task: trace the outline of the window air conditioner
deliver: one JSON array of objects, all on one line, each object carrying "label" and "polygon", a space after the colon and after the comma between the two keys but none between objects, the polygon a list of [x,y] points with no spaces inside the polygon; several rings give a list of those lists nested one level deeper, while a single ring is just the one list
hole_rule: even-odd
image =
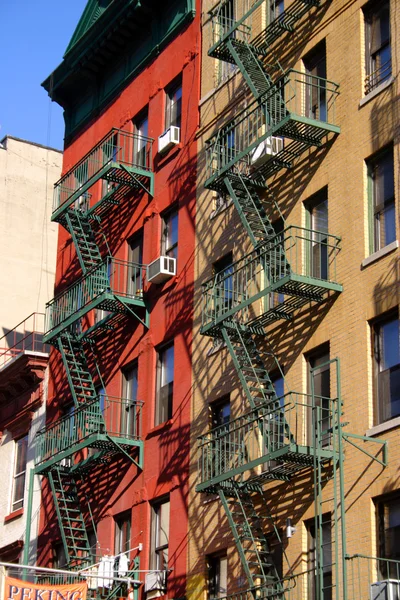
[{"label": "window air conditioner", "polygon": [[158,139],[158,152],[163,153],[167,152],[170,148],[180,143],[180,127],[172,126],[166,130]]},{"label": "window air conditioner", "polygon": [[147,281],[155,283],[161,283],[172,277],[176,275],[176,259],[166,256],[161,256],[147,266]]},{"label": "window air conditioner", "polygon": [[389,580],[380,581],[370,584],[370,600],[400,600],[400,581],[393,579],[387,579]]},{"label": "window air conditioner", "polygon": [[145,592],[161,591],[165,590],[166,584],[166,571],[150,572],[146,574],[145,579]]},{"label": "window air conditioner", "polygon": [[268,161],[279,152],[283,149],[283,138],[271,136],[261,142],[250,154],[251,164],[253,168],[258,168],[263,164]]}]

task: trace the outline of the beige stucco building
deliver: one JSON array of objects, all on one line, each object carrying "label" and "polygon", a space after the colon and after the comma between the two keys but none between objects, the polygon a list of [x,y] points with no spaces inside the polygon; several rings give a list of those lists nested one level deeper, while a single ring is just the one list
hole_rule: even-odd
[{"label": "beige stucco building", "polygon": [[62,152],[7,135],[0,143],[0,268],[2,275],[2,292],[0,302],[0,315],[1,335],[12,329],[34,311],[44,312],[44,305],[53,296],[54,286],[58,227],[56,223],[50,223],[49,215],[51,214],[53,199],[53,186],[61,175]]},{"label": "beige stucco building", "polygon": [[192,483],[190,509],[190,599],[199,600],[242,592],[241,598],[254,596],[285,599],[392,598],[399,588],[400,530],[399,436],[400,416],[399,271],[399,4],[393,0],[271,1],[227,0],[203,3],[202,94],[200,109],[195,319]]},{"label": "beige stucco building", "polygon": [[[45,302],[53,296],[58,228],[56,223],[49,224],[53,198],[53,186],[61,174],[62,152],[10,136],[6,136],[0,144],[0,270],[2,277],[2,291],[0,303],[0,503],[0,562],[21,563],[28,521],[33,532],[28,557],[35,563],[40,506],[40,483],[38,475],[30,482],[34,487],[31,504],[28,508],[28,487],[30,474],[34,467],[35,435],[45,422],[45,407],[47,394],[49,347],[43,344]],[[21,570],[10,573],[21,577]]]}]

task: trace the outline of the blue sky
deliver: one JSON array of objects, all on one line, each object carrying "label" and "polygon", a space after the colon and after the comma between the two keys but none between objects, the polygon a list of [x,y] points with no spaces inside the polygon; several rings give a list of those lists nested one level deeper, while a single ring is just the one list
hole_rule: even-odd
[{"label": "blue sky", "polygon": [[86,4],[85,0],[0,0],[0,34],[2,50],[0,69],[1,84],[0,105],[0,140],[7,134],[57,148],[61,150],[63,146],[64,124],[61,106],[51,102],[45,90],[41,87],[41,83],[60,63],[65,50]]}]

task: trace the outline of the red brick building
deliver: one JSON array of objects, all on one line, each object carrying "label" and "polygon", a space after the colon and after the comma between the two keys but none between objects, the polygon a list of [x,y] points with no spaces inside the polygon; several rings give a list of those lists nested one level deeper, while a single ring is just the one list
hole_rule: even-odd
[{"label": "red brick building", "polygon": [[[199,9],[194,0],[179,0],[161,5],[154,1],[89,1],[61,63],[44,84],[53,99],[64,107],[66,127],[63,176],[55,186],[52,220],[60,222],[55,297],[47,306],[46,341],[52,344],[46,428],[37,434],[35,471],[43,476],[41,525],[37,565],[79,569],[108,556],[128,555],[130,573],[145,582],[147,598],[161,595],[176,598],[186,595],[187,516],[192,339],[195,224],[196,166],[199,87]],[[115,581],[111,586],[93,591],[93,595],[123,596],[127,591]],[[137,574],[138,568],[160,572],[152,575]]]}]

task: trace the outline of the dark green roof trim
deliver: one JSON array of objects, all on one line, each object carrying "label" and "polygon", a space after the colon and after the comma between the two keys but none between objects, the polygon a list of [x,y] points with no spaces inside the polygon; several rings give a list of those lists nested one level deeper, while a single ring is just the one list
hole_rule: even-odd
[{"label": "dark green roof trim", "polygon": [[66,50],[64,57],[82,37],[102,15],[113,1],[114,0],[89,0],[80,19]]},{"label": "dark green roof trim", "polygon": [[96,6],[100,0],[90,0],[73,36],[63,61],[49,77],[42,84],[52,98],[65,109],[66,138],[70,139],[85,125],[98,115],[134,77],[162,51],[195,16],[195,0],[169,0],[160,7],[159,0],[112,0],[99,16],[93,21]]}]

